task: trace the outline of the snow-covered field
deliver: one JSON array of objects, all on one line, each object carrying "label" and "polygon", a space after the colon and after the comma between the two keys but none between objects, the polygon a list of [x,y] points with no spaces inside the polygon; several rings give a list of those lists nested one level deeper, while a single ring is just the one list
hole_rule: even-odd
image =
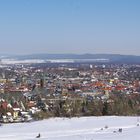
[{"label": "snow-covered field", "polygon": [[[111,116],[109,117],[86,117],[67,119],[69,118],[54,118],[46,120],[35,122],[28,123],[10,124],[4,124],[4,125],[0,127],[0,140],[33,140],[37,139],[36,137],[40,132],[41,136],[39,139],[44,140],[140,140],[140,126],[137,126],[138,117],[121,117]],[[118,128],[122,128],[122,133],[118,132]],[[105,126],[109,126],[106,129]]]},{"label": "snow-covered field", "polygon": [[54,63],[67,63],[82,62],[107,62],[110,60],[108,59],[103,59],[105,58],[99,59],[26,59],[22,60],[14,59],[4,59],[4,58],[0,60],[1,64],[31,64],[36,63],[34,64],[39,63],[47,63],[45,62]]}]

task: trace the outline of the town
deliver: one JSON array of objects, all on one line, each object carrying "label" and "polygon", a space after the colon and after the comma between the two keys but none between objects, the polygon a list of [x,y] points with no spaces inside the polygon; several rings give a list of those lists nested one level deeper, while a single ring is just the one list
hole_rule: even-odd
[{"label": "town", "polygon": [[74,63],[63,64],[59,63],[55,64],[47,63],[40,64],[11,64],[1,65],[0,70],[0,123],[7,123],[28,122],[32,121],[39,120],[51,117],[69,117],[92,116],[115,115],[140,115],[140,65],[136,64],[111,64],[107,63],[103,64],[99,63],[98,64],[92,63]]}]

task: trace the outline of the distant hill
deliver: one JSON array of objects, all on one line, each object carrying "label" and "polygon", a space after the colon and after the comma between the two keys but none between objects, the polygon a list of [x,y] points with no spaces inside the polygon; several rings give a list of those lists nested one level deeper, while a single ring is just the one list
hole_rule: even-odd
[{"label": "distant hill", "polygon": [[33,59],[34,59],[50,60],[50,59],[54,60],[52,59],[72,59],[76,60],[76,59],[80,60],[81,58],[81,60],[85,59],[83,60],[90,59],[105,59],[110,60],[107,62],[114,63],[140,63],[140,56],[128,55],[112,54],[34,54],[30,55],[21,55],[9,56],[5,58],[20,60]]}]

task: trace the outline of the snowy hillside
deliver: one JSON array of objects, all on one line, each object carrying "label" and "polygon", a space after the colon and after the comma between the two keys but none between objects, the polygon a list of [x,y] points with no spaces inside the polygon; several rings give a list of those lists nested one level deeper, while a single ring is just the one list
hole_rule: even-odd
[{"label": "snowy hillside", "polygon": [[[112,116],[110,117],[92,117],[72,118],[73,119],[54,118],[46,120],[35,122],[28,123],[14,124],[4,124],[4,125],[0,127],[0,140],[33,140],[37,139],[36,136],[40,133],[41,135],[40,140],[132,140],[132,139],[136,140],[140,140],[140,126],[137,126],[138,117],[120,117]],[[122,127],[122,133],[117,130]],[[106,129],[105,126],[109,126]]]}]

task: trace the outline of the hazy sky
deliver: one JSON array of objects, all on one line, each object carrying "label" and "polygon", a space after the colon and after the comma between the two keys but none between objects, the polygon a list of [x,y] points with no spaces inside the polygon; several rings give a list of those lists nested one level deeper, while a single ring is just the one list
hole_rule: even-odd
[{"label": "hazy sky", "polygon": [[140,55],[140,0],[0,0],[0,54],[4,53],[9,54],[19,54],[42,53],[112,53],[129,54],[133,54]]}]

